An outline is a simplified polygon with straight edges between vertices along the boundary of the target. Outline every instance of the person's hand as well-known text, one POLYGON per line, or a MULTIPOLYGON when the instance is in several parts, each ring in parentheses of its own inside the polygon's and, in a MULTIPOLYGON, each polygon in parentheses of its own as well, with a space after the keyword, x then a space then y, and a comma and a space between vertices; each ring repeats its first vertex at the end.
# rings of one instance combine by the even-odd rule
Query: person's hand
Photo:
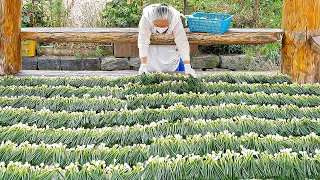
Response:
POLYGON ((139 70, 138 75, 140 75, 144 73, 148 74, 147 65, 145 64, 141 64, 139 70))
POLYGON ((191 66, 190 64, 186 64, 184 65, 185 69, 185 74, 188 75, 189 74, 193 76, 194 77, 196 77, 196 75, 195 71, 191 66))

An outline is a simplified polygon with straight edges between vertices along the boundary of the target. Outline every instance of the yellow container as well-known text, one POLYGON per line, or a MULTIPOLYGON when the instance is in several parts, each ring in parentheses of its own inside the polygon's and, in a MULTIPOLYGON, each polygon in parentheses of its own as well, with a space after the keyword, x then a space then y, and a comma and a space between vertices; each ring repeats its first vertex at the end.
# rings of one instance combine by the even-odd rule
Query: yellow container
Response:
POLYGON ((37 42, 32 40, 24 40, 21 42, 21 46, 22 56, 27 57, 31 57, 36 55, 36 46, 37 42))

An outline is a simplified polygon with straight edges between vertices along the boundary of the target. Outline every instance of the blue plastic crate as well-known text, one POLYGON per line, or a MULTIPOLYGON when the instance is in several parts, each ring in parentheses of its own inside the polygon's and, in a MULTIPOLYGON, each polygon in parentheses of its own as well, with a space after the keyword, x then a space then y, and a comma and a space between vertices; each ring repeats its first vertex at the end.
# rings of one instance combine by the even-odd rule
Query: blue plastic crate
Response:
POLYGON ((205 32, 217 34, 222 34, 228 30, 233 16, 228 14, 216 14, 210 13, 199 12, 195 13, 191 16, 186 16, 191 33, 192 32, 205 32))

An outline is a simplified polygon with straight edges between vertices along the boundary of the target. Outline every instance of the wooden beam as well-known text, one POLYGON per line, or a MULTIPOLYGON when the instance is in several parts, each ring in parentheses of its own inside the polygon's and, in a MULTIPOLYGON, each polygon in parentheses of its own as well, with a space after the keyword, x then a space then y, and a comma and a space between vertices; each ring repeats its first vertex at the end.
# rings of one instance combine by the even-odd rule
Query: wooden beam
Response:
POLYGON ((313 50, 310 45, 310 41, 313 36, 320 36, 320 0, 283 0, 283 5, 282 28, 284 32, 281 60, 281 71, 282 73, 290 75, 293 81, 300 83, 315 83, 320 82, 320 77, 319 73, 320 69, 320 55, 313 50))
POLYGON ((314 36, 316 37, 312 37, 311 40, 311 49, 312 49, 317 53, 320 55, 320 36, 314 36))
POLYGON ((1 0, 0 3, 0 75, 5 75, 17 73, 22 68, 21 47, 20 33, 21 27, 21 0, 1 0))
MULTIPOLYGON (((85 42, 90 43, 94 42, 101 43, 136 44, 137 42, 138 32, 138 28, 68 28, 22 28, 21 39, 34 40, 38 42, 85 42)), ((186 30, 190 45, 191 44, 205 45, 220 44, 262 44, 276 42, 282 38, 283 31, 279 29, 231 29, 226 33, 221 35, 217 34, 203 33, 191 33, 188 28, 186 30)), ((175 44, 173 35, 152 35, 151 40, 151 44, 175 44)))

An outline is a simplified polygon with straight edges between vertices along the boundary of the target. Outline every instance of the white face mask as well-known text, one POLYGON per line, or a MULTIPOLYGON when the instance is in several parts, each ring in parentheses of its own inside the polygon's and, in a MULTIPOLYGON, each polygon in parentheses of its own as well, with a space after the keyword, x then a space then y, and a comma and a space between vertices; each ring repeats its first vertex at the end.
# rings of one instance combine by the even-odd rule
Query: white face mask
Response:
POLYGON ((155 27, 155 31, 156 29, 157 33, 162 34, 168 30, 168 27, 163 28, 157 27, 155 27))

